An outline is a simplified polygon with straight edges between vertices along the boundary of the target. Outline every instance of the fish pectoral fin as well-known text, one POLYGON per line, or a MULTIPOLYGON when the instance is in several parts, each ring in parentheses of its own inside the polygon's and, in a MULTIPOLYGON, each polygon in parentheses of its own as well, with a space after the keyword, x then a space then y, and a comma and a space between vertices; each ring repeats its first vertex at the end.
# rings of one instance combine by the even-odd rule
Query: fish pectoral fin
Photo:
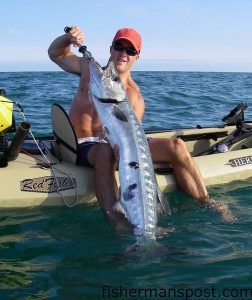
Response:
MULTIPOLYGON (((156 179, 157 198, 158 215, 160 216, 167 215, 171 215, 171 211, 169 203, 163 192, 162 193, 159 187, 156 179)), ((154 177, 156 178, 156 176, 154 177)))
POLYGON ((158 216, 171 215, 171 212, 169 204, 167 200, 165 199, 161 201, 160 200, 158 197, 157 210, 158 216))

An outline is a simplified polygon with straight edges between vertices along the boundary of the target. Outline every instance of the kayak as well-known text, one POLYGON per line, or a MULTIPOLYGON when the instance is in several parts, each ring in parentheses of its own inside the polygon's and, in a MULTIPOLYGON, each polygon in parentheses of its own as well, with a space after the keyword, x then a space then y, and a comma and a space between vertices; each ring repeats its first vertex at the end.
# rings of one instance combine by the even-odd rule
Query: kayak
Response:
MULTIPOLYGON (((93 185, 93 168, 76 165, 76 158, 78 154, 78 145, 76 136, 68 117, 63 108, 56 104, 52 108, 52 122, 53 136, 39 137, 28 136, 22 141, 17 157, 8 161, 4 166, 0 167, 1 192, 0 199, 0 208, 44 206, 53 206, 66 205, 70 207, 78 204, 96 201, 93 185)), ((236 180, 241 180, 252 176, 252 121, 244 121, 244 111, 247 105, 242 103, 227 115, 223 125, 211 127, 181 128, 168 130, 150 131, 146 132, 147 138, 179 138, 184 141, 203 177, 206 186, 227 183, 236 180)), ((158 184, 163 192, 174 192, 177 188, 171 167, 167 164, 154 164, 158 184)), ((9 138, 8 142, 12 144, 14 139, 9 138)), ((118 181, 118 171, 116 177, 118 181)))

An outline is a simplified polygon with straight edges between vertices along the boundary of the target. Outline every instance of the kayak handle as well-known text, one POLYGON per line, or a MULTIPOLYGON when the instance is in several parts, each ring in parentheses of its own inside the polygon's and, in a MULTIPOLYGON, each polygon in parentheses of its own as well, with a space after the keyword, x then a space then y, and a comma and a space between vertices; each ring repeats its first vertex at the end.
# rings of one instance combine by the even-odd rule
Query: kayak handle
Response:
MULTIPOLYGON (((84 53, 87 49, 87 47, 83 45, 79 45, 79 52, 83 54, 84 54, 84 53)), ((65 34, 66 33, 69 33, 71 29, 71 27, 66 26, 64 29, 65 34)))

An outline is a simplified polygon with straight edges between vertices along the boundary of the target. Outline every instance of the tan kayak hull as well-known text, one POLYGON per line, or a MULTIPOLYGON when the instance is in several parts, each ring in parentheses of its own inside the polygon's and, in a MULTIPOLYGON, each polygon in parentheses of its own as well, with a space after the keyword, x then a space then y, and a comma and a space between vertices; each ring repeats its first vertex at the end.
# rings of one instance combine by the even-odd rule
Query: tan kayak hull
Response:
MULTIPOLYGON (((59 162, 52 154, 48 153, 47 156, 50 161, 55 163, 54 170, 56 176, 62 189, 60 193, 57 190, 54 175, 51 169, 40 167, 42 156, 33 157, 20 153, 18 157, 15 161, 9 162, 7 168, 0 168, 1 189, 0 204, 0 208, 21 207, 44 206, 73 205, 81 203, 85 203, 96 200, 93 188, 93 171, 91 168, 81 167, 64 162, 59 162)), ((212 139, 206 139, 186 142, 187 148, 191 153, 196 164, 200 170, 207 186, 227 183, 236 180, 241 180, 252 176, 252 144, 252 138, 249 137, 232 146, 229 152, 208 155, 196 156, 201 152, 206 151, 216 143, 230 138, 236 127, 229 126, 224 128, 182 129, 160 133, 147 134, 148 136, 158 138, 176 137, 185 135, 216 132, 228 132, 229 137, 219 138, 216 142, 212 139)), ((166 192, 174 191, 177 187, 172 172, 165 174, 157 174, 158 183, 161 189, 166 192)), ((155 165, 155 168, 163 167, 170 167, 163 165, 155 165)))

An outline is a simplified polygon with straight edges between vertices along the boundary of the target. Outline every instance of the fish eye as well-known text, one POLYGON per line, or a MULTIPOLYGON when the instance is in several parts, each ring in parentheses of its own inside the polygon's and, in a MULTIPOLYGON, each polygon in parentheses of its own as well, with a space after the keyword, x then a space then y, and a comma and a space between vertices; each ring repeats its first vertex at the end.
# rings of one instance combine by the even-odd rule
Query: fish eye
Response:
POLYGON ((116 82, 119 82, 119 77, 117 76, 115 76, 112 80, 116 82))

